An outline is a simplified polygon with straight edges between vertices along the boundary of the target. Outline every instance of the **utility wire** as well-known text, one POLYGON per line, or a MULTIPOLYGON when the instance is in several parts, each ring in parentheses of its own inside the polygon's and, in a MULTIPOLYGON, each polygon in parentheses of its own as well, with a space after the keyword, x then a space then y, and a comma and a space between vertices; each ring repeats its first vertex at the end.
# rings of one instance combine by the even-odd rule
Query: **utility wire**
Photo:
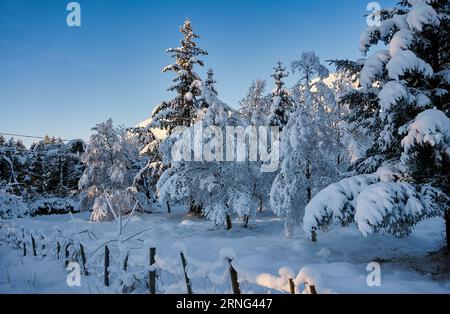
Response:
MULTIPOLYGON (((0 135, 3 135, 17 137, 27 138, 38 139, 45 139, 45 137, 38 136, 26 135, 12 133, 8 133, 0 132, 0 135)), ((57 138, 64 142, 69 142, 70 140, 65 139, 57 138)))
POLYGON ((72 157, 80 154, 76 153, 72 153, 68 152, 66 153, 62 152, 48 151, 37 151, 29 149, 10 148, 8 147, 0 147, 0 156, 5 153, 7 152, 20 154, 23 153, 34 155, 38 155, 50 157, 56 156, 67 157, 72 157))

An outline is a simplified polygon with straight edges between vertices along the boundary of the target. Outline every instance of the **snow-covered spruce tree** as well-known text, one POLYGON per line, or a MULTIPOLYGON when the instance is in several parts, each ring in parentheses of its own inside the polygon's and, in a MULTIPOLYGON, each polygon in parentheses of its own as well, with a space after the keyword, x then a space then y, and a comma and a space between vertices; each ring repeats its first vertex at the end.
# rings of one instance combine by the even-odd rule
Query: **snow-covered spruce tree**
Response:
POLYGON ((218 96, 218 94, 217 90, 215 86, 217 82, 214 77, 214 70, 210 67, 207 72, 207 77, 204 83, 204 91, 201 96, 199 100, 199 114, 201 112, 200 111, 204 111, 208 108, 209 104, 209 98, 205 98, 207 97, 211 97, 209 95, 210 93, 216 96, 218 96), (205 95, 205 91, 207 91, 206 93, 205 95))
POLYGON ((268 119, 270 112, 270 95, 266 93, 266 80, 256 79, 251 84, 248 91, 246 96, 239 102, 240 108, 240 113, 247 119, 249 124, 257 126, 267 126, 269 122, 268 119))
POLYGON ((180 47, 166 50, 176 62, 163 68, 163 72, 175 72, 176 78, 172 81, 176 84, 172 86, 167 90, 176 92, 176 96, 172 101, 164 102, 157 106, 153 113, 153 120, 152 127, 165 129, 171 132, 176 126, 191 126, 196 116, 199 107, 198 100, 200 93, 201 79, 194 71, 194 65, 204 66, 203 61, 198 57, 207 55, 207 52, 197 47, 195 40, 200 37, 194 33, 189 19, 185 19, 184 25, 180 27, 180 31, 183 36, 180 47))
POLYGON ((330 121, 330 117, 335 117, 331 113, 336 110, 334 92, 322 81, 328 74, 326 68, 321 65, 318 58, 313 52, 302 54, 301 59, 293 63, 293 70, 302 73, 301 83, 297 84, 301 91, 301 99, 298 104, 296 111, 291 114, 288 122, 282 134, 281 151, 282 160, 281 169, 273 183, 270 198, 272 210, 281 218, 285 220, 285 233, 287 237, 292 237, 295 227, 300 221, 304 207, 315 193, 338 177, 338 167, 336 163, 336 156, 340 148, 337 138, 333 135, 337 132, 337 124, 330 121))
POLYGON ((385 232, 401 237, 409 235, 418 222, 429 217, 440 216, 445 218, 447 242, 450 235, 448 168, 450 136, 449 104, 448 100, 449 70, 448 40, 449 36, 449 2, 437 0, 411 0, 399 2, 400 7, 381 11, 381 25, 371 27, 362 34, 360 49, 365 55, 371 46, 383 41, 389 49, 377 51, 367 58, 353 62, 340 62, 342 67, 359 74, 361 88, 348 94, 343 100, 349 104, 351 122, 355 127, 364 128, 374 136, 373 144, 362 159, 355 163, 352 171, 358 175, 327 187, 306 206, 304 220, 304 230, 312 239, 316 239, 318 229, 333 223, 346 225, 355 221, 362 233, 385 232))
POLYGON ((216 81, 214 78, 214 72, 212 68, 209 68, 207 72, 207 78, 205 81, 205 88, 209 89, 210 91, 216 95, 218 95, 218 93, 215 87, 216 81))
POLYGON ((287 124, 290 114, 293 110, 293 101, 291 97, 290 91, 283 86, 285 86, 284 79, 289 76, 280 60, 274 68, 274 72, 271 76, 274 80, 275 84, 275 88, 272 92, 271 99, 271 103, 269 121, 270 125, 277 126, 282 130, 285 125, 287 124))
POLYGON ((112 120, 110 119, 105 122, 97 124, 93 129, 94 133, 90 138, 89 144, 85 152, 82 157, 82 161, 86 164, 86 168, 79 182, 79 188, 81 191, 81 210, 93 210, 90 220, 97 221, 113 220, 112 210, 118 215, 119 211, 126 213, 130 211, 133 204, 131 204, 126 189, 132 184, 133 174, 131 170, 133 165, 130 160, 128 143, 121 135, 120 130, 114 126, 112 120))
POLYGON ((247 163, 224 162, 224 148, 226 127, 237 125, 241 123, 228 106, 219 100, 215 92, 208 86, 204 86, 202 94, 203 99, 208 102, 208 106, 201 112, 195 125, 188 129, 175 132, 162 143, 161 148, 165 163, 171 163, 171 167, 164 171, 158 183, 161 202, 170 201, 184 203, 187 207, 198 206, 202 208, 202 214, 218 225, 226 225, 228 230, 232 228, 232 218, 234 214, 248 223, 248 218, 255 213, 257 203, 253 197, 251 187, 248 183, 250 177, 247 168, 247 163), (202 156, 196 155, 192 138, 198 128, 203 128, 202 140, 204 145, 202 156), (174 155, 178 154, 184 156, 183 160, 173 161, 174 155))

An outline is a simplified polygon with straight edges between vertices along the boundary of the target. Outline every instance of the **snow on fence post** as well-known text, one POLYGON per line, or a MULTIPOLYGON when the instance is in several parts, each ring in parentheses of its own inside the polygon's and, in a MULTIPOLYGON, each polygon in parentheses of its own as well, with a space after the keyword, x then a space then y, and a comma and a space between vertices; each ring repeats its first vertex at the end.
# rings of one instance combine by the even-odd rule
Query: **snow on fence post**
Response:
POLYGON ((30 234, 31 238, 32 248, 33 256, 37 256, 36 251, 36 245, 35 240, 32 233, 31 232, 31 236, 30 234))
POLYGON ((323 285, 322 280, 320 272, 315 269, 311 267, 303 267, 300 271, 296 278, 293 282, 298 286, 304 284, 305 288, 304 292, 308 293, 309 294, 317 294, 317 288, 315 287, 319 287, 319 291, 323 285))
POLYGON ((314 285, 310 285, 307 283, 305 283, 305 285, 309 294, 317 294, 317 293, 316 289, 314 285))
POLYGON ((82 262, 83 271, 85 276, 88 276, 88 272, 86 268, 86 257, 83 245, 80 242, 80 254, 82 262))
POLYGON ((105 286, 109 287, 109 267, 110 263, 109 258, 109 249, 107 245, 105 245, 104 255, 104 282, 105 286))
POLYGON ((183 252, 180 252, 181 259, 182 263, 185 280, 187 291, 188 294, 193 294, 191 283, 191 282, 188 276, 186 269, 187 265, 185 257, 183 252))
MULTIPOLYGON (((149 272, 149 286, 150 294, 156 294, 156 271, 152 268, 149 272)), ((150 257, 149 261, 150 267, 153 267, 155 263, 156 248, 152 247, 149 251, 149 257, 150 257)))
POLYGON ((228 258, 230 276, 232 289, 233 294, 241 294, 241 293, 238 281, 238 274, 234 267, 232 265, 232 260, 234 259, 228 258))
POLYGON ((290 279, 287 281, 289 281, 290 293, 292 294, 296 294, 296 289, 294 281, 292 278, 288 278, 290 279))

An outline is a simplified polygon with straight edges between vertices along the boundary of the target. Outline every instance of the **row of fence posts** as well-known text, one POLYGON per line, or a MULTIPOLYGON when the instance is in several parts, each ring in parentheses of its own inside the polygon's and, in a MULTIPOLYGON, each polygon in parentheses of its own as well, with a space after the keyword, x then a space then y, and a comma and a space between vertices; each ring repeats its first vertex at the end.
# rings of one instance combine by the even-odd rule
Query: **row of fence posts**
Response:
MULTIPOLYGON (((153 247, 149 249, 149 264, 150 268, 148 285, 150 294, 156 294, 156 271, 154 268, 156 261, 156 248, 153 247)), ((234 294, 241 294, 238 278, 238 274, 232 263, 232 259, 227 258, 232 292, 234 294)), ((104 246, 104 284, 106 287, 110 287, 110 273, 109 269, 110 265, 110 251, 107 245, 104 246)), ((192 284, 187 272, 187 261, 183 252, 180 252, 181 263, 183 268, 184 278, 186 289, 188 294, 193 294, 192 284)), ((83 274, 88 277, 89 273, 86 266, 87 262, 84 246, 80 243, 79 247, 83 274)), ((74 245, 68 241, 64 246, 64 261, 66 268, 70 261, 70 254, 69 247, 74 245)), ((22 252, 23 256, 27 256, 27 250, 25 238, 25 231, 22 230, 22 241, 18 241, 17 249, 20 249, 20 242, 22 243, 22 252)), ((36 243, 35 237, 31 234, 31 238, 32 252, 33 256, 37 256, 36 243)), ((293 279, 291 277, 288 282, 289 282, 290 294, 296 294, 296 287, 293 279)), ((305 283, 305 286, 310 294, 317 294, 315 286, 305 283)), ((59 241, 56 242, 56 254, 58 260, 60 259, 61 251, 61 245, 59 241)), ((129 255, 127 252, 122 267, 123 271, 127 271, 129 255)), ((41 251, 44 252, 45 246, 44 242, 41 247, 41 251)), ((40 235, 41 240, 44 240, 44 236, 40 235)))

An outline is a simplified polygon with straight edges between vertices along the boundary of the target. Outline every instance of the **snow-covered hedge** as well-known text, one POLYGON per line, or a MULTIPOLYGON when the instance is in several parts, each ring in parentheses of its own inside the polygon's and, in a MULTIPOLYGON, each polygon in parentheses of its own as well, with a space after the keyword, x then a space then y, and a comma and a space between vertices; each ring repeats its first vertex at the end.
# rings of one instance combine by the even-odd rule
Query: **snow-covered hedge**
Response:
POLYGON ((57 214, 66 214, 70 212, 78 212, 77 200, 69 198, 49 197, 41 197, 31 201, 29 204, 29 212, 30 216, 48 215, 57 214))

